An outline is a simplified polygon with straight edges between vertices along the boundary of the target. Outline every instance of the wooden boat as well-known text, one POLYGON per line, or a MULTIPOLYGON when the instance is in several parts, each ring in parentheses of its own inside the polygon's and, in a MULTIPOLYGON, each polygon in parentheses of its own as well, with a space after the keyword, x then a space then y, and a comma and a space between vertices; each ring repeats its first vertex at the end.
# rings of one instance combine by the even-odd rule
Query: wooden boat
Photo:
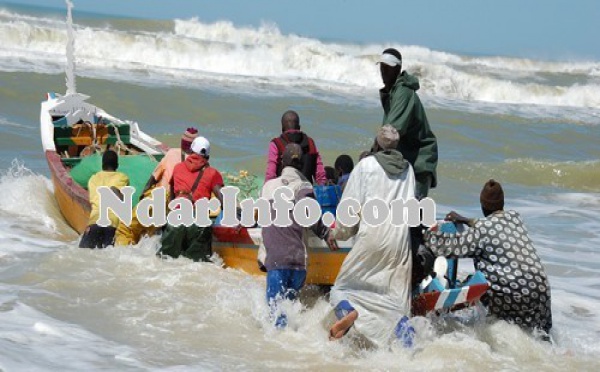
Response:
POLYGON ((437 278, 433 279, 433 283, 420 294, 414 297, 412 304, 412 314, 423 316, 432 311, 437 311, 441 312, 459 310, 477 302, 486 292, 489 286, 485 277, 480 271, 476 271, 472 276, 463 283, 459 283, 448 288, 440 284, 437 278))
MULTIPOLYGON (((88 225, 90 205, 85 178, 76 180, 72 177, 72 172, 87 157, 110 148, 117 150, 120 154, 120 163, 150 158, 156 163, 166 153, 168 147, 141 131, 137 123, 119 119, 85 101, 90 97, 77 93, 63 96, 53 93, 48 93, 47 100, 42 103, 40 119, 42 143, 50 170, 56 199, 60 209, 68 224, 81 234, 88 225)), ((260 271, 257 261, 258 249, 262 240, 260 228, 244 228, 240 230, 221 226, 213 226, 213 250, 223 259, 225 266, 242 270, 250 274, 257 275, 264 274, 260 271)), ((339 242, 340 250, 332 253, 323 241, 314 236, 309 236, 307 284, 326 285, 333 285, 345 257, 353 245, 354 239, 339 242)), ((443 307, 430 293, 422 299, 415 300, 420 312, 449 308, 456 305, 447 303, 443 307)), ((128 174, 133 184, 144 185, 150 175, 151 168, 148 172, 134 175, 128 174), (136 180, 131 177, 142 178, 136 180)), ((451 296, 458 303, 475 301, 485 292, 485 288, 477 290, 478 296, 451 296)), ((463 294, 469 289, 463 289, 463 294)))
MULTIPOLYGON (((218 253, 223 259, 226 266, 237 268, 254 275, 262 275, 257 260, 259 247, 262 240, 260 228, 245 228, 239 231, 233 228, 214 226, 212 247, 214 252, 218 253)), ((309 233, 308 246, 307 284, 324 285, 333 285, 343 262, 353 243, 354 239, 337 242, 340 247, 338 251, 332 252, 322 240, 309 233)))
MULTIPOLYGON (((141 131, 137 123, 116 118, 98 107, 86 102, 89 97, 78 93, 62 96, 55 93, 48 93, 46 101, 42 102, 40 120, 42 144, 51 173, 55 197, 63 216, 71 227, 81 234, 87 226, 91 207, 85 179, 74 179, 73 172, 87 157, 110 148, 117 150, 120 154, 120 171, 123 164, 136 158, 151 156, 155 160, 160 160, 168 150, 167 146, 141 131)), ((262 274, 257 265, 257 253, 261 238, 260 228, 244 228, 240 230, 215 225, 213 237, 213 249, 223 260, 226 266, 242 270, 250 274, 262 274)), ((309 240, 309 266, 307 284, 332 285, 344 259, 353 241, 341 242, 339 251, 331 252, 321 240, 313 236, 309 240)), ((150 172, 135 175, 142 180, 132 180, 132 174, 128 174, 132 183, 144 185, 150 176, 150 172)))
MULTIPOLYGON (((95 156, 109 148, 118 151, 120 155, 120 164, 139 161, 143 159, 152 159, 153 164, 163 157, 169 147, 141 131, 137 123, 119 119, 85 101, 90 97, 77 93, 63 96, 53 93, 48 93, 46 101, 42 102, 40 120, 42 144, 50 170, 56 199, 63 216, 71 227, 81 234, 87 228, 90 211, 89 195, 86 189, 87 180, 94 172, 88 172, 83 178, 74 179, 73 172, 89 157, 95 156)), ((253 275, 262 275, 257 262, 258 250, 262 240, 260 228, 246 228, 238 229, 215 225, 213 229, 213 251, 222 258, 225 266, 241 270, 253 275)), ((354 238, 338 242, 341 249, 332 253, 323 241, 312 235, 308 239, 308 251, 307 284, 324 285, 333 285, 344 259, 354 243, 354 238)), ((429 311, 448 309, 461 304, 469 304, 478 300, 487 288, 487 283, 479 281, 471 290, 468 285, 458 290, 439 290, 421 294, 414 299, 415 313, 423 314, 429 311)), ((128 174, 132 184, 144 185, 149 177, 153 166, 145 172, 128 174)))
MULTIPOLYGON (((449 288, 439 284, 438 280, 434 278, 431 284, 420 293, 414 295, 412 302, 412 315, 425 315, 430 312, 435 311, 440 312, 458 310, 469 306, 477 302, 485 293, 489 286, 483 274, 477 271, 467 280, 462 283, 458 282, 456 276, 456 266, 453 271, 449 270, 445 273, 452 284, 449 288)), ((259 247, 262 240, 260 228, 243 229, 239 231, 233 228, 214 226, 213 231, 213 250, 223 258, 225 266, 237 268, 254 275, 265 275, 260 270, 257 260, 259 247)), ((307 284, 326 285, 333 285, 344 259, 354 243, 354 237, 347 241, 337 241, 341 249, 332 253, 322 240, 311 234, 309 238, 307 274, 307 284)))
MULTIPOLYGON (((118 119, 86 101, 89 97, 78 93, 62 96, 55 93, 48 93, 46 101, 41 103, 40 126, 42 144, 51 174, 55 197, 62 213, 69 225, 81 235, 87 226, 91 208, 85 180, 76 181, 72 176, 71 171, 88 157, 111 148, 119 152, 121 162, 135 161, 141 157, 152 158, 154 162, 160 160, 168 148, 158 141, 141 131, 137 123, 118 119)), ((146 182, 150 174, 137 175, 136 179, 130 180, 132 184, 146 182)))
MULTIPOLYGON (((51 174, 56 199, 62 214, 70 226, 81 234, 88 225, 91 207, 87 190, 87 181, 95 171, 99 171, 99 154, 110 148, 119 152, 119 170, 129 175, 131 185, 141 191, 157 161, 161 159, 168 150, 167 146, 141 131, 137 123, 129 120, 122 120, 87 102, 89 96, 75 92, 74 56, 73 51, 74 40, 71 16, 71 7, 68 7, 67 84, 67 94, 47 93, 47 99, 41 103, 40 126, 42 144, 51 174), (136 162, 144 160, 148 164, 148 159, 152 159, 145 172, 136 162), (125 170, 127 162, 133 164, 129 173, 125 170), (95 156, 98 160, 95 165, 90 160, 95 156)), ((261 232, 259 228, 239 229, 215 226, 213 232, 213 249, 223 260, 226 266, 242 270, 250 274, 261 274, 257 261, 258 251, 261 241, 261 232)), ((307 284, 332 285, 346 256, 353 244, 353 238, 344 242, 339 242, 340 250, 332 253, 321 240, 312 235, 308 242, 307 284)), ((419 309, 426 312, 438 308, 427 305, 434 301, 419 301, 417 296, 414 303, 426 304, 419 309)), ((472 296, 463 300, 473 301, 477 299, 472 296)), ((139 200, 134 196, 134 201, 139 200)))

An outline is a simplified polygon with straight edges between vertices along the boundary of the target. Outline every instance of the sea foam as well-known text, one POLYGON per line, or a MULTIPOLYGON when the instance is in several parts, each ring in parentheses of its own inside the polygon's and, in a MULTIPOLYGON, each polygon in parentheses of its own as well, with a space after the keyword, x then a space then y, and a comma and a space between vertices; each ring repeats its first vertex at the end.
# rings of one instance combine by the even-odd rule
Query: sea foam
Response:
MULTIPOLYGON (((198 86, 207 80, 221 84, 278 86, 304 90, 319 89, 356 97, 363 95, 366 89, 375 89, 381 85, 376 59, 379 53, 391 44, 359 44, 327 42, 291 34, 282 34, 275 24, 266 23, 258 27, 241 27, 226 21, 206 24, 195 18, 187 20, 176 19, 160 31, 150 26, 146 32, 137 25, 131 30, 115 29, 107 22, 103 27, 80 24, 75 26, 77 64, 83 74, 109 76, 119 79, 136 78, 136 74, 165 83, 198 86)), ((541 61, 523 58, 466 56, 409 45, 394 45, 402 51, 406 69, 420 78, 422 93, 428 96, 460 101, 558 106, 600 109, 600 61, 541 61)), ((2 10, 0 14, 0 32, 3 42, 0 48, 0 70, 7 71, 19 70, 52 73, 60 71, 65 62, 66 29, 63 22, 52 18, 35 17, 2 10)))

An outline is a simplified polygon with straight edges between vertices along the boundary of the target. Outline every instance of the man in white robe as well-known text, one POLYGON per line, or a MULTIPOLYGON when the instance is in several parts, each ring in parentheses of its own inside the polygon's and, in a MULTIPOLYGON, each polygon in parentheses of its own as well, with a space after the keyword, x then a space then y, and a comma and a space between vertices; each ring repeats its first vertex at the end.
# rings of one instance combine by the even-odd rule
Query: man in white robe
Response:
MULTIPOLYGON (((352 326, 359 333, 376 345, 381 346, 389 342, 394 334, 402 338, 407 337, 406 331, 414 332, 407 322, 410 314, 411 294, 411 273, 412 265, 409 226, 405 224, 398 226, 391 225, 391 215, 381 226, 369 226, 365 222, 361 211, 361 223, 351 227, 342 225, 338 219, 334 230, 335 238, 339 240, 346 240, 356 235, 355 244, 345 259, 330 295, 330 301, 339 320, 331 328, 330 339, 342 338, 352 326)), ((415 188, 414 174, 411 166, 396 149, 399 138, 398 132, 391 125, 385 125, 378 131, 376 152, 362 159, 353 170, 344 190, 341 201, 351 198, 357 200, 362 207, 370 199, 381 199, 389 206, 392 201, 400 199, 407 200, 414 198, 415 188)))

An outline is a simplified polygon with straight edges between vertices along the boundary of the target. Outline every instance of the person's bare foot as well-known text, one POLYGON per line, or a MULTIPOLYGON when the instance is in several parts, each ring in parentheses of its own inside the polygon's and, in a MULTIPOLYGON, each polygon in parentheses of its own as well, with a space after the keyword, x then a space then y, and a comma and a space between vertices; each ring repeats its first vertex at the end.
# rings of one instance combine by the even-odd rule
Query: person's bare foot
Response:
POLYGON ((358 317, 358 312, 355 310, 353 310, 337 322, 331 327, 330 332, 329 340, 331 341, 339 339, 343 337, 349 330, 351 328, 358 317))

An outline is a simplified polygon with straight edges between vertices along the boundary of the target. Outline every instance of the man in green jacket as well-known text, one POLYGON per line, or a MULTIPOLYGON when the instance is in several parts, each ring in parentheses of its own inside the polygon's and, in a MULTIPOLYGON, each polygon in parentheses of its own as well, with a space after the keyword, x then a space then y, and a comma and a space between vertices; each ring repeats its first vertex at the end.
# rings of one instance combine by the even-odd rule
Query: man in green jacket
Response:
POLYGON ((422 104, 416 92, 420 87, 418 79, 402 70, 402 57, 398 50, 390 48, 383 51, 378 62, 384 86, 380 91, 380 96, 384 112, 382 125, 391 124, 398 131, 400 138, 398 149, 404 157, 413 167, 416 179, 415 197, 419 199, 427 196, 430 188, 435 188, 437 184, 437 177, 436 172, 438 157, 437 140, 430 127, 422 104))
MULTIPOLYGON (((380 96, 384 112, 383 125, 389 124, 396 128, 400 136, 400 140, 397 148, 408 162, 412 165, 415 176, 415 198, 420 199, 428 196, 429 189, 437 186, 437 177, 436 172, 438 156, 437 140, 430 127, 422 104, 416 92, 420 87, 418 79, 402 70, 402 57, 399 51, 393 48, 384 50, 378 61, 384 86, 380 91, 380 96)), ((432 270, 434 257, 431 251, 422 246, 423 240, 422 227, 410 227, 412 251, 412 284, 414 289, 432 270)))

